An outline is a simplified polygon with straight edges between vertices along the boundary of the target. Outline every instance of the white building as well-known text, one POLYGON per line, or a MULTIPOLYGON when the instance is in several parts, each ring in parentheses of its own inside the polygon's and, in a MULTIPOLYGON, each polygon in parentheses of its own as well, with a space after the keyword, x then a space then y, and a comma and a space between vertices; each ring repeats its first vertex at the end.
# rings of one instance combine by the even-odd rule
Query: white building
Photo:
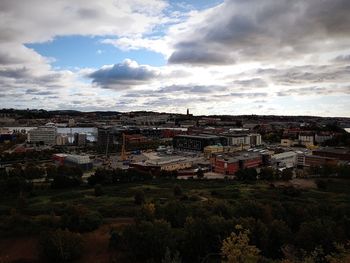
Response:
POLYGON ((147 166, 148 165, 155 166, 159 166, 161 170, 170 171, 174 171, 184 169, 191 168, 193 164, 193 159, 184 157, 164 157, 160 158, 146 161, 147 166))
POLYGON ((261 135, 256 133, 257 134, 249 134, 250 140, 250 145, 256 146, 260 146, 262 144, 262 140, 261 135))
POLYGON ((57 131, 56 127, 42 126, 35 129, 28 131, 27 140, 31 143, 37 143, 42 142, 45 144, 51 145, 55 145, 56 143, 56 139, 57 131))
POLYGON ((287 151, 289 152, 285 152, 277 154, 272 155, 271 160, 272 164, 276 165, 278 167, 283 167, 290 168, 296 166, 297 162, 297 153, 293 151, 287 151))
POLYGON ((312 135, 307 135, 299 134, 299 138, 298 138, 300 143, 304 145, 313 145, 314 143, 314 136, 312 135))
POLYGON ((322 143, 333 138, 333 136, 331 135, 320 135, 316 134, 315 137, 315 141, 318 143, 322 143))
POLYGON ((61 145, 59 146, 66 145, 69 143, 68 136, 66 135, 57 135, 56 138, 56 145, 61 145))

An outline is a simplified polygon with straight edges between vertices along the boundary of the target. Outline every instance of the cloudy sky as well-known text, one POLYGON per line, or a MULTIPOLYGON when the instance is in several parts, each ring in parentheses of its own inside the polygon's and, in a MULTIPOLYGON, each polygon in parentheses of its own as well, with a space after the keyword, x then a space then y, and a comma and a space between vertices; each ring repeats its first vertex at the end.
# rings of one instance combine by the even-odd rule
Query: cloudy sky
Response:
POLYGON ((350 117, 350 0, 344 0, 133 0, 0 0, 0 108, 27 108, 128 111, 147 110, 185 113, 188 107, 193 114, 255 114, 345 116, 350 117))

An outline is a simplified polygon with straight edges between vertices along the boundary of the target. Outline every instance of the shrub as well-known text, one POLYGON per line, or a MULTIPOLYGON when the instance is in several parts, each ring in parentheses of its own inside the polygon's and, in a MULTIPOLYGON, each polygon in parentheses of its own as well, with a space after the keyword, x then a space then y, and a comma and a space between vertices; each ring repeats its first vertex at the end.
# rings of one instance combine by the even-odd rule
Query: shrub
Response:
POLYGON ((85 232, 92 231, 98 228, 102 223, 102 216, 97 212, 88 210, 88 209, 82 206, 71 206, 66 209, 66 210, 63 216, 62 217, 62 227, 67 228, 72 231, 85 232))
POLYGON ((182 188, 178 185, 176 184, 173 189, 174 195, 177 196, 181 196, 183 191, 182 192, 182 188))
POLYGON ((82 253, 83 246, 83 242, 81 237, 79 234, 73 233, 67 230, 58 229, 58 230, 48 232, 41 235, 39 243, 40 248, 42 257, 49 262, 65 262, 74 260, 79 259, 82 253))
POLYGON ((145 195, 143 191, 141 190, 139 190, 135 193, 134 198, 135 204, 140 205, 142 205, 145 201, 145 195))
POLYGON ((94 188, 94 192, 95 196, 99 196, 103 195, 103 190, 102 185, 98 184, 96 184, 94 188))
POLYGON ((316 182, 315 182, 318 188, 318 189, 325 190, 327 189, 327 182, 323 180, 316 180, 316 182))

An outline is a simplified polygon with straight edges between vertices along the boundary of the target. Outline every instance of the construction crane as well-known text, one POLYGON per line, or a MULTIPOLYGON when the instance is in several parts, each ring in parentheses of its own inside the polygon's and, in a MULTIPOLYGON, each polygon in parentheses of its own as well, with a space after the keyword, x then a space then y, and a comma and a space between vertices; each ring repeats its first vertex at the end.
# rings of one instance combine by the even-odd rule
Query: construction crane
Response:
POLYGON ((122 135, 122 143, 121 156, 120 156, 122 161, 126 161, 128 160, 128 156, 127 155, 125 146, 126 144, 126 140, 125 136, 126 137, 124 133, 122 135))

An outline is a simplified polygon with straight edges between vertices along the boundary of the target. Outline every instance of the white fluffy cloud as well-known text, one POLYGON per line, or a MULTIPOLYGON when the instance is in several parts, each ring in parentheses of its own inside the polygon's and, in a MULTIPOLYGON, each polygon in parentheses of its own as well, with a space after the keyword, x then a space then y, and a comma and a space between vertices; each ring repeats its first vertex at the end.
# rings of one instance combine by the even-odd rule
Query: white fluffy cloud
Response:
POLYGON ((94 1, 90 0, 60 1, 32 0, 1 0, 0 5, 0 105, 12 107, 64 108, 86 110, 94 109, 183 111, 182 108, 190 107, 193 113, 236 113, 301 114, 303 110, 308 114, 319 115, 350 115, 346 101, 350 100, 349 87, 350 2, 346 0, 323 1, 319 0, 302 1, 274 0, 227 0, 217 6, 200 11, 186 9, 183 13, 172 10, 171 4, 161 0, 108 0, 94 1), (161 67, 153 67, 128 60, 114 64, 95 69, 81 69, 77 71, 55 69, 51 66, 52 58, 46 58, 23 44, 53 41, 55 37, 68 35, 105 36, 104 44, 111 44, 124 51, 145 49, 160 53, 168 60, 168 64, 161 67), (324 107, 331 104, 335 107, 324 107))

